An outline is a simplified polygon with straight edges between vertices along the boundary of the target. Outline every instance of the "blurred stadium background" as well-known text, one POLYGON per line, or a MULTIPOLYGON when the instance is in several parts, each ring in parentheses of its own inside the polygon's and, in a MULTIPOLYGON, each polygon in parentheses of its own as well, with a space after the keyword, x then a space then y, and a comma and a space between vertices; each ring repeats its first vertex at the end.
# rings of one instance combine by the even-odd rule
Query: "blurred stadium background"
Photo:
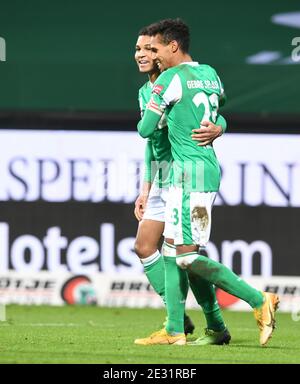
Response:
MULTIPOLYGON (((215 66, 224 84, 228 100, 222 111, 228 122, 228 133, 216 142, 216 148, 223 170, 223 183, 214 213, 214 224, 208 255, 231 267, 261 289, 279 292, 282 299, 282 311, 293 312, 295 321, 300 319, 300 253, 299 230, 300 208, 300 91, 300 7, 294 0, 277 1, 271 0, 244 2, 228 1, 200 2, 164 1, 158 6, 134 1, 12 1, 2 0, 0 7, 1 60, 0 65, 0 304, 97 304, 107 306, 160 307, 160 300, 150 290, 133 248, 137 224, 133 216, 133 204, 139 191, 142 172, 144 143, 136 134, 136 124, 139 118, 137 98, 138 89, 146 80, 137 70, 133 57, 137 33, 142 26, 166 17, 181 17, 190 25, 192 38, 191 54, 195 60, 215 66)), ((245 309, 242 303, 219 292, 220 303, 226 308, 245 309)), ((188 305, 192 309, 196 305, 190 297, 188 305)))

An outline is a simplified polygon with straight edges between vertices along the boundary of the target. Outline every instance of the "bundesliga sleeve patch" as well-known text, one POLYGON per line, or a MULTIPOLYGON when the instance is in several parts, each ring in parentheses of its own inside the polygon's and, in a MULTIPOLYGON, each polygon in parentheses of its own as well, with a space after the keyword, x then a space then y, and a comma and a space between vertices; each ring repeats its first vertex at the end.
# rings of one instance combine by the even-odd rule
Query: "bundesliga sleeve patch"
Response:
POLYGON ((158 95, 161 93, 164 87, 161 85, 158 85, 154 86, 154 87, 152 91, 152 93, 154 93, 158 95))
POLYGON ((157 103, 152 99, 151 99, 148 105, 148 109, 152 111, 153 112, 154 112, 159 115, 162 115, 163 113, 163 112, 157 103))

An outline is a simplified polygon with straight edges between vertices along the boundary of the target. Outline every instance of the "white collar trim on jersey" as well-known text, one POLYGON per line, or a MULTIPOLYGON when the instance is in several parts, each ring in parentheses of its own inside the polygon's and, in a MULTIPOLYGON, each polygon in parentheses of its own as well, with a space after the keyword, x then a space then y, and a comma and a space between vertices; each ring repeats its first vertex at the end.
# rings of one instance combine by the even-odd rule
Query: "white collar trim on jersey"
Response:
POLYGON ((191 61, 193 62, 183 62, 178 65, 188 64, 186 65, 196 66, 200 64, 197 62, 191 61))

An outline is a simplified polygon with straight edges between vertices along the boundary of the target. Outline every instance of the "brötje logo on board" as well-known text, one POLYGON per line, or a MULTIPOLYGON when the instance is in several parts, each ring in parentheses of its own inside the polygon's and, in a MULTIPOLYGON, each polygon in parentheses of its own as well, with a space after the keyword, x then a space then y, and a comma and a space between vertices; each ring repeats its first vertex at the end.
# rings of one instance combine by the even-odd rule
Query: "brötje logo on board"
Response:
POLYGON ((6 60, 6 42, 4 38, 0 37, 0 63, 1 61, 5 62, 6 60))

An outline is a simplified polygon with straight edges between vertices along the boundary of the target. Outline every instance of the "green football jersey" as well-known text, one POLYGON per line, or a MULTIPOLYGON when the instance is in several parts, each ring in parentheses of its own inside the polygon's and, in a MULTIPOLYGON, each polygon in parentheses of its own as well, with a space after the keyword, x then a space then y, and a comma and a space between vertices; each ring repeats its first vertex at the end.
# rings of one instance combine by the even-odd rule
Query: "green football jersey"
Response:
MULTIPOLYGON (((172 160, 171 146, 170 142, 168 138, 168 132, 166 118, 164 114, 163 114, 160 119, 155 130, 147 142, 145 154, 145 173, 144 180, 148 182, 153 182, 156 175, 158 169, 166 166, 167 163, 169 166, 172 160)), ((151 98, 153 85, 150 81, 149 81, 140 88, 139 93, 139 104, 142 117, 144 113, 151 98)), ((165 175, 164 178, 165 181, 168 185, 169 181, 167 175, 165 175)), ((169 171, 165 168, 167 173, 169 171)))
POLYGON ((221 82, 216 72, 212 67, 194 62, 189 62, 170 68, 162 73, 154 83, 151 99, 143 118, 138 125, 138 129, 142 137, 147 137, 152 134, 153 128, 162 113, 166 115, 172 154, 174 160, 173 171, 173 184, 182 187, 186 190, 202 192, 213 192, 218 191, 220 184, 220 167, 212 145, 201 147, 191 138, 192 130, 200 126, 202 121, 210 121, 217 124, 218 115, 219 99, 223 91, 221 82))

